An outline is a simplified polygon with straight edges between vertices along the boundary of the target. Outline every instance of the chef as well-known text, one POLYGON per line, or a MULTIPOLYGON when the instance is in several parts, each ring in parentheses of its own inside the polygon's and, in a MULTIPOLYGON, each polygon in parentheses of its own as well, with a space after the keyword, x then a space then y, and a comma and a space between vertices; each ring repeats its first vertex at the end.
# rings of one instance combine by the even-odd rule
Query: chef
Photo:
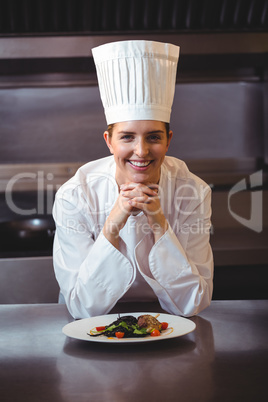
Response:
POLYGON ((185 163, 177 158, 166 156, 173 134, 169 127, 170 117, 175 87, 179 48, 171 44, 149 41, 120 41, 99 46, 92 50, 97 72, 100 93, 107 122, 107 129, 104 133, 104 138, 111 155, 88 163, 81 167, 74 176, 57 191, 53 211, 56 226, 53 254, 55 274, 60 287, 60 300, 65 302, 73 318, 84 318, 108 313, 116 303, 127 301, 159 301, 163 309, 172 314, 186 316, 196 315, 209 305, 212 297, 213 259, 210 243, 211 190, 202 180, 190 172, 185 163))

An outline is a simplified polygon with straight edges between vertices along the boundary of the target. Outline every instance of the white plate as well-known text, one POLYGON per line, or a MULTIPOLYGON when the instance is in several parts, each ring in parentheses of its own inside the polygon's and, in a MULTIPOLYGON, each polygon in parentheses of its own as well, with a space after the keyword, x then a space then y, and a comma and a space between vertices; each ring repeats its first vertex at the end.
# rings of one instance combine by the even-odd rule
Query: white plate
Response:
MULTIPOLYGON (((118 319, 118 314, 113 314, 94 317, 74 321, 64 326, 62 330, 65 335, 72 338, 88 341, 110 343, 128 343, 147 342, 161 340, 165 340, 185 335, 193 331, 196 327, 195 323, 190 320, 185 318, 167 314, 161 314, 156 318, 161 322, 168 322, 168 327, 166 330, 162 331, 160 336, 154 337, 151 336, 138 338, 125 338, 118 339, 115 337, 107 337, 103 335, 97 337, 93 337, 88 334, 98 326, 106 326, 118 319)), ((140 315, 149 314, 155 317, 157 313, 122 313, 120 317, 131 315, 138 318, 140 315)))

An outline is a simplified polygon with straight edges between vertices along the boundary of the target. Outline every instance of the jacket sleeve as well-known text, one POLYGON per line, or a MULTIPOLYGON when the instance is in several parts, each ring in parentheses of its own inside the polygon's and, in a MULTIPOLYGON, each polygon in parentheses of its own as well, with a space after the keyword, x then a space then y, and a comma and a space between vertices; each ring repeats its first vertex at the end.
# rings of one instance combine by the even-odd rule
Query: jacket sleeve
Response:
POLYGON ((143 265, 142 256, 145 254, 143 249, 145 242, 141 242, 136 249, 136 258, 141 272, 145 279, 153 289, 156 294, 163 309, 172 314, 178 315, 189 316, 196 315, 210 304, 212 296, 213 284, 213 257, 211 247, 209 242, 210 234, 211 196, 211 191, 208 191, 206 197, 198 204, 189 206, 189 212, 184 220, 178 216, 174 222, 169 222, 169 227, 165 234, 155 243, 150 252, 148 260, 149 269, 143 269, 143 265), (181 222, 178 228, 177 222, 181 222))
POLYGON ((93 223, 89 219, 85 220, 84 214, 79 212, 74 213, 74 207, 69 201, 56 197, 53 209, 53 215, 56 225, 56 230, 53 251, 53 261, 56 278, 59 284, 60 290, 64 298, 69 311, 74 318, 81 318, 105 314, 110 310, 129 288, 134 280, 134 272, 133 267, 127 257, 110 244, 101 231, 95 240, 95 232, 92 228, 93 223), (69 215, 68 211, 73 211, 69 215))

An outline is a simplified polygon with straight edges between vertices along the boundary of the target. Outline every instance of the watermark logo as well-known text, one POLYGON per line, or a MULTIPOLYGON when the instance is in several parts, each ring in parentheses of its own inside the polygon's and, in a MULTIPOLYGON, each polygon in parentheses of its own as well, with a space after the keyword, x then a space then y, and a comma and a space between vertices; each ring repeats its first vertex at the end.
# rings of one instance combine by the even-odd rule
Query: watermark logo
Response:
POLYGON ((256 232, 260 233, 263 228, 263 192, 261 189, 263 182, 263 174, 262 170, 261 170, 254 173, 249 176, 250 184, 251 194, 251 198, 250 217, 251 218, 247 219, 239 215, 232 210, 231 205, 231 198, 236 194, 242 191, 248 190, 246 180, 245 178, 240 181, 233 186, 229 192, 228 197, 228 210, 234 219, 240 223, 244 226, 256 232))
POLYGON ((40 215, 48 213, 49 214, 51 212, 54 200, 54 192, 57 191, 60 185, 56 186, 54 184, 50 184, 49 181, 52 182, 55 176, 51 173, 46 174, 42 171, 38 171, 37 173, 27 172, 19 173, 12 177, 7 184, 6 188, 5 193, 6 202, 10 210, 15 213, 19 216, 28 216, 37 214, 40 215), (27 181, 37 184, 36 192, 37 198, 37 204, 30 208, 22 208, 17 206, 13 198, 14 194, 16 191, 16 184, 20 183, 21 179, 23 181, 29 180, 27 181))
MULTIPOLYGON (((38 171, 37 173, 27 172, 17 174, 10 179, 6 187, 6 202, 10 210, 18 215, 24 216, 50 214, 53 206, 55 193, 62 184, 56 183, 53 173, 46 173, 42 171, 38 171), (21 181, 24 182, 28 181, 36 183, 36 205, 31 205, 31 209, 16 205, 16 198, 13 198, 17 186, 21 181)), ((59 211, 64 219, 70 219, 70 228, 73 228, 74 224, 73 219, 77 219, 77 216, 83 214, 90 217, 94 223, 99 224, 104 216, 108 216, 118 195, 118 187, 113 177, 108 173, 96 173, 88 174, 86 178, 87 185, 74 202, 68 202, 68 194, 72 194, 73 188, 73 183, 66 183, 64 187, 64 195, 62 192, 62 203, 59 211), (105 188, 105 192, 110 195, 105 202, 95 202, 95 197, 100 188, 94 184, 101 182, 105 188)), ((184 231, 186 229, 181 227, 181 223, 188 219, 188 216, 193 218, 189 224, 197 225, 194 230, 198 227, 201 232, 199 220, 206 219, 207 204, 205 200, 210 189, 209 187, 202 184, 198 187, 185 183, 176 188, 172 177, 169 177, 165 184, 164 188, 158 187, 158 199, 163 200, 162 206, 166 216, 175 214, 181 222, 177 222, 176 230, 184 231)), ((228 194, 228 203, 224 205, 224 212, 228 212, 234 219, 242 225, 258 233, 262 232, 263 228, 263 171, 259 170, 249 176, 249 186, 245 178, 241 180, 232 187, 228 194), (250 194, 251 202, 249 208, 250 216, 248 219, 243 216, 241 211, 232 209, 232 199, 237 194, 246 190, 250 194)), ((153 215, 158 213, 159 209, 147 212, 153 215)), ((121 209, 124 210, 124 204, 119 202, 121 209)), ((84 228, 79 228, 79 230, 84 230, 84 228)))

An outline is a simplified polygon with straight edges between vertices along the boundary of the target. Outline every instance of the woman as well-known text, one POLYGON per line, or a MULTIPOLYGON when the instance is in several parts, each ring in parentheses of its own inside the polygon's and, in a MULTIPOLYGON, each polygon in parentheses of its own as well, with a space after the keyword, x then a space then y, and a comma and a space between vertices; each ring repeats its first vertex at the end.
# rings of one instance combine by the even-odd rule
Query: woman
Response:
POLYGON ((54 247, 54 266, 61 293, 71 314, 76 318, 105 314, 119 301, 129 300, 146 301, 159 300, 162 308, 172 314, 188 316, 196 314, 210 304, 212 295, 213 261, 209 238, 211 207, 211 189, 200 179, 190 173, 183 161, 166 156, 173 134, 169 129, 170 113, 174 95, 179 48, 173 45, 147 41, 125 41, 103 45, 93 50, 102 101, 104 106, 108 127, 103 136, 112 156, 85 164, 57 193, 53 211, 56 227, 54 247))

